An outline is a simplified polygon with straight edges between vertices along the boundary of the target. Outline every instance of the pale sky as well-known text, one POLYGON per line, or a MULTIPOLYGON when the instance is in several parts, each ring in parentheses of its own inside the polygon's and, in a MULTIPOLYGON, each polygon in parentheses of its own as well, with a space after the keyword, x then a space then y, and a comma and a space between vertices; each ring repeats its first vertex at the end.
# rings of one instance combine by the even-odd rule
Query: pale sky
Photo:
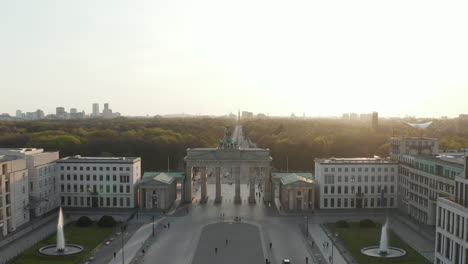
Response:
POLYGON ((378 111, 381 116, 413 115, 426 117, 455 116, 468 111, 468 1, 369 0, 321 1, 194 0, 190 1, 164 0, 82 0, 78 1, 52 0, 0 1, 0 112, 14 114, 15 110, 34 111, 39 108, 48 113, 54 112, 56 106, 73 107, 91 113, 91 104, 108 102, 113 110, 129 115, 184 113, 217 115, 246 110, 274 115, 305 114, 309 116, 341 115, 344 111, 360 113, 378 111))

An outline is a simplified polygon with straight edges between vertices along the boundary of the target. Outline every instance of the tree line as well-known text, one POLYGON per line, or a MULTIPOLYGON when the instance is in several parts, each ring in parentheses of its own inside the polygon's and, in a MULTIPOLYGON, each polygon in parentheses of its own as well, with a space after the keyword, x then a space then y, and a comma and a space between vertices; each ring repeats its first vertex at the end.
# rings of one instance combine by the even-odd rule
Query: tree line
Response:
POLYGON ((143 119, 131 118, 118 118, 109 120, 105 119, 73 120, 50 120, 15 122, 0 122, 0 146, 5 148, 20 147, 43 148, 48 151, 59 150, 61 157, 73 155, 94 156, 119 156, 142 157, 142 169, 146 171, 151 170, 167 170, 169 157, 171 170, 181 169, 181 161, 185 155, 187 148, 202 147, 216 147, 219 139, 225 135, 226 127, 232 127, 233 121, 229 119, 217 118, 173 118, 169 119, 163 118, 147 118, 143 119))
POLYGON ((245 135, 260 147, 270 149, 274 168, 283 171, 314 171, 314 158, 347 157, 372 157, 376 155, 383 157, 389 157, 389 141, 392 136, 421 136, 439 138, 440 150, 457 150, 468 146, 468 122, 464 122, 457 119, 441 120, 434 120, 432 125, 427 129, 423 131, 412 128, 402 122, 414 122, 421 123, 431 120, 397 119, 380 119, 377 130, 370 127, 370 122, 344 120, 338 119, 297 119, 286 118, 282 119, 255 119, 244 122, 243 127, 245 135))

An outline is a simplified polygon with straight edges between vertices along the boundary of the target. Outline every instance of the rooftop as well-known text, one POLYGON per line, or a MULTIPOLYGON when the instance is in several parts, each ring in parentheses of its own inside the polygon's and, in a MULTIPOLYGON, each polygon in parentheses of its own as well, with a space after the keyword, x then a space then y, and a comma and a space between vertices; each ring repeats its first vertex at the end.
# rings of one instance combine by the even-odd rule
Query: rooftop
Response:
POLYGON ((185 176, 183 172, 145 172, 143 175, 142 180, 155 180, 164 183, 169 184, 173 182, 174 180, 179 179, 183 179, 185 176))
POLYGON ((142 159, 139 157, 83 157, 79 155, 75 155, 77 156, 71 156, 63 158, 57 161, 59 163, 122 163, 126 164, 136 162, 142 159))
POLYGON ((463 167, 463 158, 453 157, 448 156, 444 156, 420 155, 407 155, 412 157, 421 159, 433 162, 449 165, 459 167, 463 167))
POLYGON ((280 180, 282 184, 288 184, 300 181, 308 183, 314 183, 314 177, 312 173, 272 173, 272 177, 275 179, 279 179, 280 180))
POLYGON ((0 155, 0 162, 12 161, 13 160, 20 159, 20 157, 9 155, 0 155))
POLYGON ((317 162, 324 164, 397 164, 397 162, 387 158, 373 157, 375 158, 337 158, 332 157, 332 158, 326 159, 322 159, 318 158, 314 161, 317 162))
POLYGON ((392 139, 403 140, 437 140, 436 138, 422 137, 413 137, 399 136, 395 136, 390 139, 394 140, 392 139))
POLYGON ((8 152, 12 153, 16 153, 24 155, 35 155, 45 153, 51 153, 49 152, 45 152, 44 149, 38 148, 0 148, 0 152, 4 153, 8 152))

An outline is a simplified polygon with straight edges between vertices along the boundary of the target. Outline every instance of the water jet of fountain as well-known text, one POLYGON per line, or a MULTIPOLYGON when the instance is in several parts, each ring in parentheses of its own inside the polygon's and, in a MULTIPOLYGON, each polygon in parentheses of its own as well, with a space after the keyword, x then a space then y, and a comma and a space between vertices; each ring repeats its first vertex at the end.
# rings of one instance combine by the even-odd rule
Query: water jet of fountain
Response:
POLYGON ((59 212, 59 216, 57 226, 57 240, 56 249, 58 252, 62 252, 65 251, 66 246, 65 245, 65 240, 64 236, 63 227, 64 223, 63 216, 62 208, 60 206, 59 212))
POLYGON ((386 221, 384 225, 382 227, 380 242, 379 249, 379 254, 384 255, 386 255, 388 252, 388 234, 387 230, 388 226, 388 219, 386 219, 386 221))

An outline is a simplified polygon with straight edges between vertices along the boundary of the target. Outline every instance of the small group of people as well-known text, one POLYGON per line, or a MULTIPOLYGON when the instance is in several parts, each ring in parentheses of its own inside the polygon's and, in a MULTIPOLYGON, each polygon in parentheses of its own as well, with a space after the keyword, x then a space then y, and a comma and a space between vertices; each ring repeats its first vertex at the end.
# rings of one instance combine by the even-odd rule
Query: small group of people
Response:
POLYGON ((323 243, 323 247, 324 249, 329 247, 329 242, 328 241, 324 241, 323 243))

